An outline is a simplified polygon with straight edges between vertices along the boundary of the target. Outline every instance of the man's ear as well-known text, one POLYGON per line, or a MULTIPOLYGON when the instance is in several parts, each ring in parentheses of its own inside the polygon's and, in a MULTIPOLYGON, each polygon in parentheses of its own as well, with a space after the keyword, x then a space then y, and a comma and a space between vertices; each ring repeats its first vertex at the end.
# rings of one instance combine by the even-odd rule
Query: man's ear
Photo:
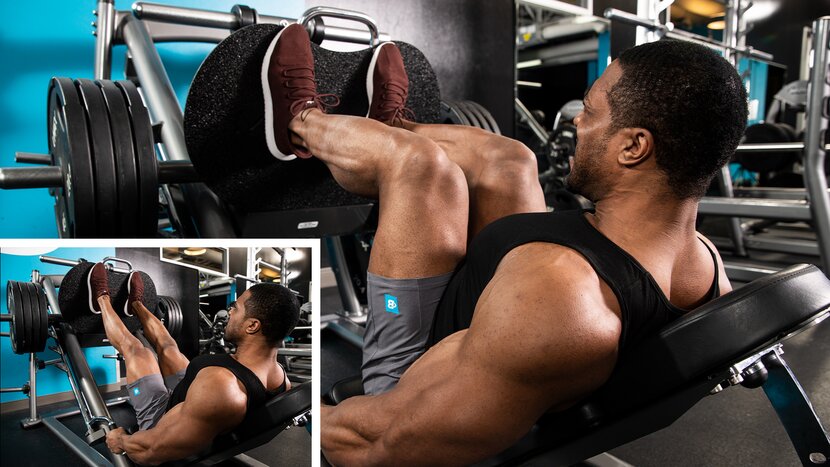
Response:
POLYGON ((261 330, 261 322, 257 319, 248 319, 245 328, 246 333, 250 334, 254 334, 260 330, 261 330))
POLYGON ((622 139, 622 145, 621 150, 618 154, 618 161, 621 165, 631 167, 638 165, 648 159, 654 153, 654 142, 652 133, 648 129, 636 128, 625 128, 621 130, 619 134, 622 139))

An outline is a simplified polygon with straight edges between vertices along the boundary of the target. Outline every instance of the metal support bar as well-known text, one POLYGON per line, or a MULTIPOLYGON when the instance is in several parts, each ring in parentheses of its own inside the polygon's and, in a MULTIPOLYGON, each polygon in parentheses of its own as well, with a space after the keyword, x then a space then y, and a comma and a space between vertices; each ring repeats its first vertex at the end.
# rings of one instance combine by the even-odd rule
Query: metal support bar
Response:
POLYGON ((23 392, 27 392, 28 388, 24 386, 22 387, 21 387, 0 388, 0 393, 23 392))
POLYGON ((808 88, 805 141, 805 154, 804 158, 805 170, 804 179, 809 196, 814 228, 815 227, 825 275, 830 273, 830 199, 827 192, 828 186, 824 170, 826 151, 824 138, 827 127, 827 119, 823 117, 822 112, 828 91, 828 85, 826 78, 828 71, 828 40, 830 40, 830 16, 825 16, 813 22, 813 61, 808 88))
POLYGON ((339 237, 329 237, 327 240, 332 268, 335 275, 342 302, 346 312, 350 316, 355 315, 359 316, 364 314, 363 310, 356 293, 350 276, 341 238, 339 237))
MULTIPOLYGON (((138 18, 151 21, 229 30, 233 30, 239 28, 239 19, 236 14, 214 11, 177 7, 142 2, 138 2, 133 5, 133 14, 138 18)), ((364 44, 369 44, 372 39, 372 35, 368 30, 329 26, 322 27, 323 37, 326 40, 364 44)), ((287 25, 298 21, 295 19, 276 16, 264 15, 257 13, 256 22, 260 24, 276 24, 287 25)), ((380 42, 390 41, 391 37, 385 33, 378 33, 380 42)))
POLYGON ((615 20, 656 31, 662 32, 665 37, 693 42, 722 50, 729 49, 735 52, 763 60, 772 61, 774 57, 770 54, 756 50, 751 47, 734 47, 730 48, 718 41, 706 37, 680 30, 669 28, 656 21, 651 21, 627 12, 613 8, 609 8, 604 11, 603 16, 608 19, 615 20))
MULTIPOLYGON (((736 256, 747 256, 744 244, 743 232, 740 224, 740 219, 736 217, 732 217, 729 221, 730 233, 730 237, 733 243, 733 251, 736 256)), ((717 175, 717 181, 723 197, 730 199, 734 198, 732 180, 728 165, 723 165, 717 175)))
POLYGON ((94 65, 94 77, 97 79, 110 79, 111 75, 111 62, 113 38, 116 24, 115 22, 116 14, 114 4, 114 0, 98 0, 96 14, 97 14, 96 39, 94 65))
MULTIPOLYGON (((54 264, 71 267, 77 266, 81 261, 42 255, 38 258, 41 262, 54 264)), ((119 273, 128 274, 131 272, 131 269, 127 269, 113 266, 111 266, 107 269, 119 273)), ((48 278, 50 276, 43 276, 48 278)), ((117 261, 123 261, 122 259, 117 261)), ((108 258, 111 259, 116 259, 114 258, 108 258)))
POLYGON ((819 458, 830 459, 830 438, 815 412, 809 399, 787 364, 781 355, 780 348, 762 358, 769 374, 767 382, 763 385, 763 389, 786 431, 803 465, 817 465, 823 463, 819 458))
POLYGON ((87 444, 74 433, 64 425, 56 417, 48 417, 43 420, 43 424, 77 455, 89 465, 95 467, 103 466, 110 467, 113 465, 95 449, 87 444))
POLYGON ((529 127, 536 137, 543 143, 547 144, 549 137, 546 130, 532 115, 525 105, 516 97, 514 100, 514 107, 520 118, 527 123, 529 127))
POLYGON ((44 291, 51 312, 50 317, 55 316, 56 318, 62 316, 60 308, 57 294, 55 290, 55 285, 52 279, 53 275, 42 275, 40 278, 40 282, 44 291))
POLYGON ((25 419, 21 422, 23 425, 27 425, 39 422, 40 418, 37 411, 37 358, 35 353, 30 353, 29 364, 29 382, 30 390, 28 395, 29 399, 29 418, 25 419))
POLYGON ((145 25, 138 19, 132 16, 125 16, 120 26, 124 41, 130 52, 148 106, 157 122, 164 122, 161 128, 161 136, 170 160, 189 161, 183 131, 183 118, 180 106, 167 73, 145 25))
POLYGON ((811 219, 810 207, 805 201, 791 200, 776 200, 745 198, 703 197, 700 202, 698 212, 702 214, 726 216, 732 216, 799 221, 806 221, 811 219))
MULTIPOLYGON (((66 352, 65 359, 70 369, 70 378, 76 380, 78 388, 89 408, 91 419, 89 426, 90 431, 102 430, 107 433, 112 429, 108 422, 112 418, 98 388, 79 343, 71 327, 65 323, 59 323, 58 339, 62 349, 66 352)), ((133 464, 123 455, 110 454, 114 465, 126 467, 133 464)))
POLYGON ((20 163, 26 163, 46 165, 50 165, 52 162, 51 156, 48 154, 33 153, 23 152, 15 152, 15 162, 20 163))

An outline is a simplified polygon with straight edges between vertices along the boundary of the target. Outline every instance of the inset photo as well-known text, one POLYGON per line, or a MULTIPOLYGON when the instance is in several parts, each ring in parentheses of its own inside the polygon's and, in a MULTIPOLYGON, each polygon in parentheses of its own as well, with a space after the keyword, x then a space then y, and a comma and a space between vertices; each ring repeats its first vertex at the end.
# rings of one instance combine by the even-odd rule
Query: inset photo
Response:
POLYGON ((313 297, 319 297, 313 277, 319 277, 318 240, 272 241, 280 246, 230 247, 209 244, 144 247, 3 247, 0 251, 2 302, 0 352, 1 465, 121 466, 140 465, 311 465, 312 345, 313 297))

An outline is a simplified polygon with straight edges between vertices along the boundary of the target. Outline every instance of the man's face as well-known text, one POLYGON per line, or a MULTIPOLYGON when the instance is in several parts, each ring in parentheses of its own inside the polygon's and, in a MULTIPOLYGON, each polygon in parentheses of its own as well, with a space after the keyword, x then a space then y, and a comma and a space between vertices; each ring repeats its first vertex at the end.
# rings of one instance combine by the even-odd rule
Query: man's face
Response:
POLYGON ((246 325, 246 318, 245 303, 247 300, 249 295, 246 290, 235 302, 234 301, 228 309, 229 317, 225 330, 225 340, 238 345, 245 334, 244 330, 246 325))
POLYGON ((577 130, 577 143, 569 175, 566 180, 567 188, 571 191, 580 194, 592 201, 596 201, 602 197, 608 185, 610 174, 609 165, 605 162, 609 159, 608 146, 609 136, 608 131, 611 124, 611 115, 610 108, 607 98, 607 93, 618 80, 621 74, 621 69, 615 60, 604 72, 587 92, 584 101, 584 110, 574 120, 577 130))

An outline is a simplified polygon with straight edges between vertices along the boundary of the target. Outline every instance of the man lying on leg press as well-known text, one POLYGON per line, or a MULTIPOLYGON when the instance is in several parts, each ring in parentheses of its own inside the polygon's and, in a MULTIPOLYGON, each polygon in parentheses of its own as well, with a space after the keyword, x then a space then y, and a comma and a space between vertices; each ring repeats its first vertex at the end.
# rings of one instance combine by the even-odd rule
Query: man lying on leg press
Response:
POLYGON ((109 341, 124 358, 129 396, 136 413, 140 430, 130 436, 122 427, 107 434, 107 444, 112 453, 128 455, 135 462, 145 465, 155 465, 168 461, 182 459, 198 453, 211 445, 215 438, 235 428, 250 414, 275 395, 291 388, 283 368, 276 361, 278 345, 297 323, 299 316, 299 303, 291 291, 279 285, 257 284, 246 290, 229 309, 229 320, 225 330, 225 339, 237 346, 235 355, 202 355, 190 361, 180 352, 176 343, 163 325, 142 303, 143 283, 139 274, 133 272, 128 279, 129 297, 123 313, 131 316, 134 312, 141 324, 147 339, 155 349, 155 354, 130 333, 114 309, 110 300, 106 267, 100 262, 90 269, 88 280, 91 310, 102 315, 105 331, 109 341))
POLYGON ((533 153, 518 142, 469 127, 414 124, 402 119, 408 81, 395 45, 384 44, 375 51, 366 85, 371 103, 368 118, 326 114, 314 84, 313 61, 305 29, 291 25, 276 37, 263 63, 268 148, 279 158, 317 156, 346 190, 380 199, 379 223, 369 263, 370 316, 364 341, 363 379, 367 394, 321 410, 321 446, 330 463, 340 465, 469 464, 500 452, 525 434, 543 413, 568 408, 603 384, 627 349, 674 318, 731 289, 713 246, 694 229, 699 200, 718 170, 729 160, 741 137, 747 117, 746 93, 735 70, 713 51, 688 43, 662 41, 629 49, 610 65, 585 96, 585 109, 576 119, 578 141, 569 184, 596 204, 594 212, 546 213, 533 153))

